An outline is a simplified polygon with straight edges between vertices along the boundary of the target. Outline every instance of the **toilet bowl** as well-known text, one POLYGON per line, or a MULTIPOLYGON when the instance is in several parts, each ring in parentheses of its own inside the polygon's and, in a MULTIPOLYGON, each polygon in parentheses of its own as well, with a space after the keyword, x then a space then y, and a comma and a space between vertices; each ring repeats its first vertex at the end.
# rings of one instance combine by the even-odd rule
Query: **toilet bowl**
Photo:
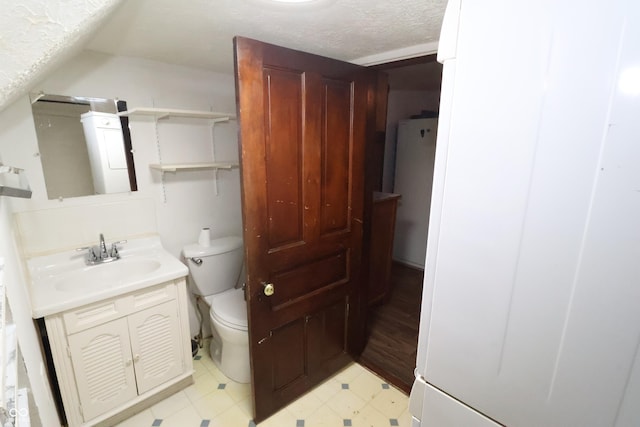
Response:
POLYGON ((244 300, 244 293, 242 289, 230 289, 219 294, 205 298, 206 302, 210 307, 209 316, 212 327, 212 338, 210 346, 210 353, 213 360, 221 371, 229 378, 240 383, 246 383, 250 382, 249 342, 248 337, 246 304, 244 300))
POLYGON ((190 271, 190 285, 192 292, 200 297, 206 303, 209 313, 202 316, 203 320, 209 317, 212 336, 210 351, 212 359, 223 374, 232 380, 241 383, 250 382, 250 370, 246 304, 243 290, 236 288, 242 266, 243 255, 241 238, 234 236, 212 239, 207 247, 197 243, 184 246, 183 253, 190 271))

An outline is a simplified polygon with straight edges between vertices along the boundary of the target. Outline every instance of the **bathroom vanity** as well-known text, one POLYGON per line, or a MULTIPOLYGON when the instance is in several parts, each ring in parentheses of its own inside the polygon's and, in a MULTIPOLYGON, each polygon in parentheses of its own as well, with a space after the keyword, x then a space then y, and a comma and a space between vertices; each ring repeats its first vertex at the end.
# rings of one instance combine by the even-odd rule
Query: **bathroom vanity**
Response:
POLYGON ((187 297, 185 279, 187 268, 163 249, 156 237, 129 241, 120 251, 121 259, 106 264, 89 266, 69 253, 59 254, 36 258, 28 262, 32 282, 33 318, 43 318, 48 338, 48 342, 66 418, 69 426, 94 425, 111 425, 191 384, 193 372, 187 310, 187 297))

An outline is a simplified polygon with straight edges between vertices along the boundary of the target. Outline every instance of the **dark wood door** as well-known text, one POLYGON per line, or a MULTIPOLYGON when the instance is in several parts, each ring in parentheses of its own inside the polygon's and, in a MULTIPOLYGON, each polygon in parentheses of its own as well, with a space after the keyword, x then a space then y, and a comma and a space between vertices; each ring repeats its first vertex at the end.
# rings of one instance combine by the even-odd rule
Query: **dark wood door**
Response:
POLYGON ((234 40, 241 168, 244 238, 246 256, 249 330, 255 422, 261 421, 347 364, 353 355, 362 349, 366 300, 363 246, 365 199, 365 141, 374 124, 377 73, 363 67, 238 37, 234 40), (272 285, 273 295, 267 295, 272 285))

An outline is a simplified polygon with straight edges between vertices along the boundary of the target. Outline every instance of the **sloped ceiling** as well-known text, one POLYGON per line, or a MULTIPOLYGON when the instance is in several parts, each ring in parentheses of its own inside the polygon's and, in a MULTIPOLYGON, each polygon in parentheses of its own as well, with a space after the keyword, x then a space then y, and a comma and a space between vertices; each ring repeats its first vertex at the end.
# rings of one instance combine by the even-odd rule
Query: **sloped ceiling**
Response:
POLYGON ((138 0, 125 2, 85 48, 112 54, 140 57, 223 72, 233 72, 232 38, 238 35, 348 61, 352 61, 386 52, 410 48, 435 50, 446 0, 316 0, 307 5, 295 4, 278 4, 268 0, 189 0, 178 2, 174 0, 138 0))
POLYGON ((27 92, 30 86, 43 77, 56 66, 79 51, 122 0, 14 0, 3 2, 0 18, 0 111, 19 96, 27 92))
POLYGON ((0 110, 24 93, 49 71, 79 50, 86 49, 117 55, 139 57, 226 73, 233 72, 232 38, 239 35, 335 58, 367 65, 391 59, 402 59, 436 51, 446 0, 312 0, 308 5, 276 4, 269 0, 48 0, 14 0, 0 16, 0 110))

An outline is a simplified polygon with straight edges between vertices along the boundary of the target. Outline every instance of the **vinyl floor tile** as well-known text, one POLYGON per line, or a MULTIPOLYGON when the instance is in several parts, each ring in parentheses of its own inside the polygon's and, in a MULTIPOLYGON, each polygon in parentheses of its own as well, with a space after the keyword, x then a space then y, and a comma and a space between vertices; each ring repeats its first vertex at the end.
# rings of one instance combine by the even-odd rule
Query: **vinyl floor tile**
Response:
POLYGON ((252 420, 252 403, 251 388, 249 384, 238 384, 225 377, 218 369, 208 355, 208 345, 199 351, 201 358, 194 361, 194 384, 120 423, 116 427, 150 427, 154 425, 161 427, 341 427, 349 426, 356 427, 410 427, 411 419, 408 409, 408 397, 396 388, 387 384, 384 380, 356 363, 351 364, 288 406, 257 425, 252 420))

